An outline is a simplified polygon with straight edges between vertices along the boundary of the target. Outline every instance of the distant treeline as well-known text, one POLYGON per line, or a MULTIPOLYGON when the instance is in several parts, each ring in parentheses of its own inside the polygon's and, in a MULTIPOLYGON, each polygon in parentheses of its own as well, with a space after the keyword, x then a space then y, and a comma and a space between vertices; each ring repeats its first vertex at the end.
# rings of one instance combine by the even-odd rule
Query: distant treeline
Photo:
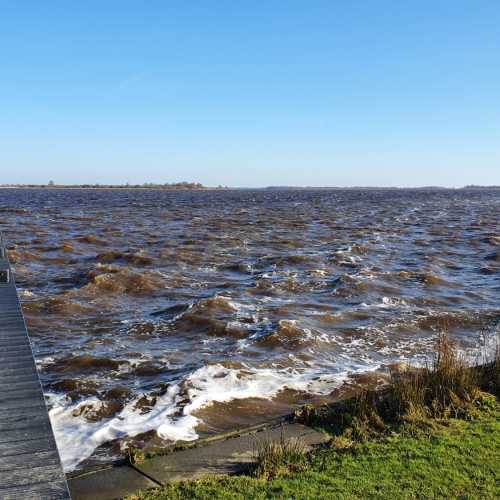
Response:
MULTIPOLYGON (((0 187, 25 188, 55 188, 90 189, 142 189, 153 189, 176 190, 196 190, 211 189, 199 183, 193 182, 163 183, 164 184, 157 183, 129 184, 129 183, 121 185, 109 184, 73 184, 69 185, 57 184, 51 181, 47 184, 4 184, 0 187)), ((222 189, 222 186, 217 187, 222 189)))

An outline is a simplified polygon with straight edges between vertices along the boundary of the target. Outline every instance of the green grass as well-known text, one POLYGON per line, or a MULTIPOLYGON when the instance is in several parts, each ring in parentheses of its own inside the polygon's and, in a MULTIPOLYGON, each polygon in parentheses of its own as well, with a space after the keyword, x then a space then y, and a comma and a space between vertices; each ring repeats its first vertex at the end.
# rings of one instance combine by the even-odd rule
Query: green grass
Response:
POLYGON ((427 428, 419 430, 412 424, 404 425, 395 433, 366 440, 343 452, 333 448, 317 451, 311 455, 308 467, 303 471, 295 471, 270 480, 246 476, 212 478, 200 481, 172 484, 160 489, 148 491, 132 498, 147 500, 174 499, 247 499, 285 498, 310 499, 335 498, 382 498, 386 499, 409 498, 500 498, 500 404, 490 396, 478 410, 469 415, 469 420, 457 419, 438 420, 427 428))

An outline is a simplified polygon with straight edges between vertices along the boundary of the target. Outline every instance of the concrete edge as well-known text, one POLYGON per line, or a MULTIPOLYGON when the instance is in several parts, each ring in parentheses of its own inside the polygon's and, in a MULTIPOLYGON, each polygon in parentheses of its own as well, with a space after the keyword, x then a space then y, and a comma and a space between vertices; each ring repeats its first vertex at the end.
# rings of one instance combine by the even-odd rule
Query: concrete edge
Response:
MULTIPOLYGON (((167 481, 153 473, 150 474, 144 465, 157 461, 161 462, 171 460, 173 455, 186 453, 190 453, 197 448, 208 449, 220 442, 237 441, 241 438, 252 438, 259 435, 265 436, 267 432, 271 432, 294 424, 283 419, 276 419, 271 422, 253 426, 219 435, 200 439, 181 449, 169 448, 167 453, 157 454, 139 464, 123 463, 104 467, 97 470, 89 470, 78 473, 68 474, 68 484, 73 500, 113 500, 145 490, 163 486, 166 482, 184 480, 191 478, 196 479, 208 474, 186 471, 189 477, 173 477, 167 481)), ((232 459, 230 454, 221 459, 230 465, 232 459)), ((239 472, 234 468, 234 472, 224 472, 221 474, 229 474, 239 472)), ((318 432, 311 428, 304 425, 313 433, 318 432)), ((247 446, 249 452, 253 451, 247 446)))

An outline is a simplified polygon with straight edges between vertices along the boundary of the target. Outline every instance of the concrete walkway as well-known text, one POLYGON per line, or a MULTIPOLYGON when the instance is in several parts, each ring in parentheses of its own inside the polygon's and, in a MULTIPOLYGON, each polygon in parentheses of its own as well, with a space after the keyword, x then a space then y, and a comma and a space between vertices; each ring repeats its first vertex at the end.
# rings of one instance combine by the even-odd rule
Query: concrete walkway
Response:
POLYGON ((70 491, 74 500, 110 500, 129 495, 141 489, 146 489, 165 484, 170 481, 191 480, 214 474, 233 474, 244 471, 254 460, 255 451, 259 444, 267 440, 279 440, 282 435, 286 438, 299 438, 309 448, 325 443, 329 438, 324 434, 302 425, 293 423, 286 423, 282 425, 262 426, 257 430, 242 433, 234 437, 214 439, 189 448, 153 458, 137 465, 117 467, 83 475, 69 480, 70 491))

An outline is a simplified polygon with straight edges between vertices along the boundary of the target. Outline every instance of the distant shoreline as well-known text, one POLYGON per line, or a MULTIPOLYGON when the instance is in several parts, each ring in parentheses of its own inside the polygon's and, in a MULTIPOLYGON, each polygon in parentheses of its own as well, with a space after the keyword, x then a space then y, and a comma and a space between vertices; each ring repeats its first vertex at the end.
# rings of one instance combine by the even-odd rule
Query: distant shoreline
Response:
POLYGON ((89 184, 75 185, 55 185, 19 184, 6 184, 0 185, 0 189, 33 189, 56 190, 60 189, 99 190, 151 190, 174 191, 216 191, 239 190, 255 190, 284 191, 288 190, 307 191, 346 191, 350 190, 379 191, 398 191, 402 190, 421 191, 454 191, 469 190, 473 191, 490 190, 500 190, 500 185, 486 186, 479 186, 471 185, 460 187, 451 187, 429 186, 416 187, 358 186, 347 186, 343 187, 333 186, 278 186, 256 187, 204 186, 200 184, 183 183, 166 185, 156 184, 134 185, 93 185, 89 184))
POLYGON ((129 190, 156 190, 175 191, 188 190, 193 191, 216 190, 220 190, 229 189, 226 187, 208 187, 195 183, 190 183, 168 184, 164 185, 150 183, 152 184, 136 185, 87 184, 75 185, 64 185, 55 184, 51 185, 29 184, 4 184, 0 185, 0 189, 45 189, 49 190, 64 189, 87 189, 91 190, 106 189, 129 190))

